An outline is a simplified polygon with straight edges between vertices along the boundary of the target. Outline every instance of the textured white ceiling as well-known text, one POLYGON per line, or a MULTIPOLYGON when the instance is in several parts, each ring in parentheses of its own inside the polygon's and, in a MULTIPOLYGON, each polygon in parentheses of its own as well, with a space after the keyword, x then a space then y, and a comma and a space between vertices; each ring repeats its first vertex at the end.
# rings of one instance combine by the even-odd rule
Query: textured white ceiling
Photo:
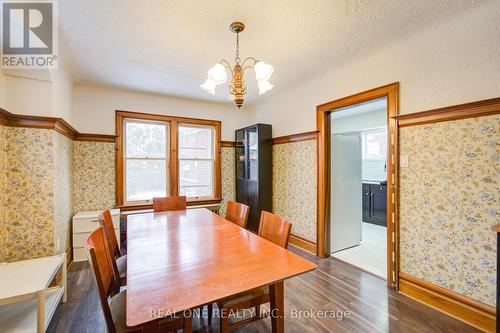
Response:
MULTIPOLYGON (((271 95, 323 71, 373 51, 379 47, 452 17, 471 10, 489 0, 332 0, 328 1, 310 0, 269 1, 259 0, 170 1, 154 0, 60 0, 60 46, 64 54, 70 58, 70 68, 74 81, 83 83, 114 86, 176 96, 201 99, 227 101, 227 85, 219 87, 215 97, 204 92, 199 87, 206 77, 207 70, 221 58, 234 59, 234 35, 228 31, 228 24, 238 19, 246 24, 246 29, 241 35, 241 57, 253 56, 272 64, 275 69, 271 82, 276 85, 271 95)), ((250 91, 246 103, 256 102, 254 73, 247 77, 250 91)))

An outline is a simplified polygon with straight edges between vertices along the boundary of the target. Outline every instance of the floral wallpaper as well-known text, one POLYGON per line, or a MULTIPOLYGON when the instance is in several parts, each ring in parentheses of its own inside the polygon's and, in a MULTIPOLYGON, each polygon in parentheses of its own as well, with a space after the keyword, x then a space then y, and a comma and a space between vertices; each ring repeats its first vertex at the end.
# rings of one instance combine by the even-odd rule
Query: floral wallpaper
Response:
POLYGON ((289 220, 292 224, 292 233, 314 241, 316 240, 316 223, 317 177, 317 153, 316 140, 310 140, 298 142, 273 145, 273 212, 289 220))
POLYGON ((6 212, 5 208, 6 190, 6 184, 5 173, 6 163, 5 159, 6 137, 6 126, 0 126, 0 262, 3 262, 7 260, 6 251, 6 244, 8 237, 6 222, 6 212))
POLYGON ((497 115, 400 128, 400 155, 409 156, 409 166, 400 168, 400 257, 401 271, 421 279, 490 305, 494 305, 496 297, 496 235, 489 229, 494 225, 500 223, 500 189, 499 185, 500 159, 499 139, 500 135, 500 116, 497 115))
POLYGON ((231 200, 235 201, 236 196, 235 159, 235 148, 231 147, 223 147, 221 150, 221 172, 222 200, 220 209, 219 213, 221 216, 225 216, 227 201, 231 200))
POLYGON ((73 173, 74 177, 73 204, 73 212, 97 210, 115 207, 115 144, 102 142, 75 141, 74 146, 73 173))
POLYGON ((54 252, 59 253, 65 252, 71 243, 71 224, 73 212, 72 208, 73 186, 73 141, 70 139, 53 130, 54 150, 54 215, 54 243, 55 245, 54 252), (59 250, 57 247, 59 241, 59 250))
POLYGON ((5 192, 4 205, 5 211, 4 234, 4 260, 14 261, 37 257, 53 255, 54 188, 53 180, 54 174, 54 153, 53 130, 7 127, 5 131, 6 139, 4 152, 5 156, 5 192))

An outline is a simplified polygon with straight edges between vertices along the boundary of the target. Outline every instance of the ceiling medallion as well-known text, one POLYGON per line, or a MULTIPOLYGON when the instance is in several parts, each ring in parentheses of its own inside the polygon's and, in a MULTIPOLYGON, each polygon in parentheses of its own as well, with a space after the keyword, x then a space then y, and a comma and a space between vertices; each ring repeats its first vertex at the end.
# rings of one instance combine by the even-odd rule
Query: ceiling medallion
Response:
POLYGON ((239 22, 233 22, 230 26, 230 31, 236 34, 236 45, 235 64, 233 68, 228 61, 223 59, 209 69, 206 81, 200 85, 201 88, 214 96, 216 86, 223 84, 227 81, 227 76, 226 69, 228 69, 232 77, 229 89, 230 98, 234 100, 237 107, 240 108, 243 104, 245 95, 247 91, 247 86, 244 77, 245 69, 254 69, 259 90, 259 96, 273 88, 273 85, 268 82, 274 70, 272 66, 252 57, 248 57, 241 61, 239 54, 239 33, 243 31, 245 27, 243 23, 239 22))

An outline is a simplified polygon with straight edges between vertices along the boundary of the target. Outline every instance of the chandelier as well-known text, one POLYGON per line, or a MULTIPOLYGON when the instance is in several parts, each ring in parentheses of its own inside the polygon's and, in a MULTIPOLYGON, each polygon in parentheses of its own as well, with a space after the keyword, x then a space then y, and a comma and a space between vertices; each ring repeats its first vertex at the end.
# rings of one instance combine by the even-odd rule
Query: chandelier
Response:
POLYGON ((243 31, 245 27, 243 23, 239 22, 233 22, 230 26, 230 31, 236 34, 236 45, 235 64, 233 68, 228 61, 223 59, 209 69, 206 81, 200 85, 201 88, 214 96, 216 86, 223 84, 227 81, 227 77, 226 68, 231 74, 231 82, 229 89, 230 98, 234 100, 237 107, 240 108, 243 104, 245 95, 247 91, 247 86, 244 78, 244 74, 247 69, 254 69, 260 96, 274 87, 269 81, 274 70, 272 66, 252 57, 248 57, 241 61, 239 53, 239 33, 243 31))

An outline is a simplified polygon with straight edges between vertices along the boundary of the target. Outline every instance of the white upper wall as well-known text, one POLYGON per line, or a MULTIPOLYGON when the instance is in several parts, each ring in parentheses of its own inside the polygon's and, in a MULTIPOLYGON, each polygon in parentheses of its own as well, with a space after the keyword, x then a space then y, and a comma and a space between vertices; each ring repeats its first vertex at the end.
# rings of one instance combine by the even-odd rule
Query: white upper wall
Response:
POLYGON ((72 112, 71 108, 72 90, 72 86, 71 77, 63 65, 57 69, 51 70, 12 70, 0 72, 0 107, 14 114, 54 117, 62 118, 71 124, 72 120, 72 112))
POLYGON ((59 56, 59 65, 57 69, 50 71, 52 82, 52 92, 53 112, 53 116, 62 118, 72 125, 72 106, 73 84, 68 62, 68 57, 61 49, 59 56))
POLYGON ((500 96, 500 25, 497 20, 500 15, 500 1, 492 1, 463 14, 426 29, 410 38, 402 39, 394 43, 382 46, 377 51, 360 56, 338 67, 327 70, 321 75, 279 92, 280 86, 276 85, 274 95, 258 97, 256 107, 239 110, 231 104, 220 104, 117 89, 80 85, 74 86, 63 65, 60 70, 52 71, 47 79, 0 74, 0 106, 13 113, 20 114, 62 117, 79 131, 84 133, 115 134, 114 123, 114 110, 119 109, 141 112, 222 120, 222 140, 234 140, 234 130, 258 122, 273 124, 273 137, 314 130, 316 126, 315 109, 316 105, 396 81, 400 81, 400 113, 408 113, 500 96))
POLYGON ((43 80, 0 74, 2 85, 3 85, 1 106, 6 110, 15 114, 46 116, 52 116, 52 82, 43 80))
POLYGON ((500 25, 498 19, 500 15, 500 1, 495 1, 473 11, 423 31, 408 39, 401 40, 391 45, 386 45, 374 53, 367 54, 341 67, 332 69, 324 74, 281 93, 277 93, 259 102, 255 107, 257 121, 273 124, 273 137, 309 131, 316 129, 316 105, 397 81, 400 81, 400 113, 409 113, 496 97, 500 97, 500 25))
POLYGON ((250 109, 237 109, 235 105, 206 102, 131 91, 119 89, 79 85, 73 87, 72 125, 81 133, 115 134, 115 110, 123 110, 137 112, 216 120, 222 121, 222 140, 229 140, 234 141, 234 131, 239 128, 247 126, 254 122, 254 112, 250 109))

